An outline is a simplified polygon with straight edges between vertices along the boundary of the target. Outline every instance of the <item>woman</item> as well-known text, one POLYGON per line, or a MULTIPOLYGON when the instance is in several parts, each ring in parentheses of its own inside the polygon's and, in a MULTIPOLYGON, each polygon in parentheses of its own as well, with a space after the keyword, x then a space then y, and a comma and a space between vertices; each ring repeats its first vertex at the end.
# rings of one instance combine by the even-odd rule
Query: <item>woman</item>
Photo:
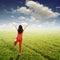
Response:
POLYGON ((23 33, 26 28, 28 25, 26 25, 24 29, 23 29, 22 25, 19 25, 18 30, 15 24, 15 26, 16 28, 18 33, 17 36, 15 43, 14 41, 14 45, 15 47, 18 41, 19 45, 19 55, 22 51, 22 39, 23 33))

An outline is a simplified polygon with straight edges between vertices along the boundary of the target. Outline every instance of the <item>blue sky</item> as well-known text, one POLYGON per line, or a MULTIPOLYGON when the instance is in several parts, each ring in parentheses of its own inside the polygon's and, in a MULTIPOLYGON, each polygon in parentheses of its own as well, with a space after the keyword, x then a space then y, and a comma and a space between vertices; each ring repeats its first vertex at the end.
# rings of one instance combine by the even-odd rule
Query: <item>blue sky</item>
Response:
MULTIPOLYGON (((31 4, 29 5, 30 2, 28 3, 28 1, 30 1, 30 0, 0 0, 0 24, 4 24, 5 23, 6 24, 6 23, 16 22, 16 23, 21 23, 21 22, 24 22, 24 19, 25 19, 25 22, 29 20, 35 20, 36 22, 35 23, 39 24, 39 20, 41 24, 41 21, 43 21, 44 22, 44 25, 46 23, 48 24, 48 23, 51 24, 51 23, 54 23, 56 21, 56 24, 58 24, 59 25, 60 24, 60 16, 59 15, 60 14, 60 0, 32 0, 32 7, 31 4), (44 16, 45 14, 44 10, 43 13, 41 13, 42 10, 41 11, 40 10, 38 10, 37 6, 38 6, 39 3, 39 8, 42 5, 42 9, 44 9, 46 7, 47 10, 48 10, 48 12, 46 12, 47 13, 46 16, 44 16), (52 15, 49 15, 49 16, 47 14, 49 14, 48 12, 50 12, 51 11, 52 15), (34 8, 34 6, 33 3, 35 4, 36 3, 36 8, 34 8), (55 12, 58 13, 56 16, 55 12), (34 9, 36 9, 34 13, 34 9), (39 13, 41 13, 40 16, 39 13), (54 17, 53 14, 55 14, 54 17), (50 18, 47 18, 47 16, 50 18), (40 19, 39 17, 41 17, 40 19), (50 21, 48 22, 48 20, 50 21), (36 12, 37 12, 37 15, 36 12), (22 10, 24 10, 22 11, 22 10), (33 11, 31 12, 31 11, 33 11), (33 14, 32 13, 33 12, 33 14), (27 14, 27 13, 29 13, 27 14), (43 19, 41 20, 41 19, 43 19), (26 3, 27 2, 27 3, 26 3), (53 17, 52 17, 53 16, 53 17)), ((29 21, 30 23, 31 21, 29 21)), ((46 11, 46 10, 45 11, 46 11)), ((32 22, 33 22, 33 21, 32 22)))

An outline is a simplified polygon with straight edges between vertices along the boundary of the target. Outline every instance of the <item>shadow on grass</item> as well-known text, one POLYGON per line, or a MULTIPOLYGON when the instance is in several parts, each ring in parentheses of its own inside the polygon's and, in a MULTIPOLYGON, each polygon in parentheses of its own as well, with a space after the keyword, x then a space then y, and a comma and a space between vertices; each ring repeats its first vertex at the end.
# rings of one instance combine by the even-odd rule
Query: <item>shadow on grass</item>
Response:
POLYGON ((11 56, 9 60, 13 60, 13 56, 12 58, 11 56))
MULTIPOLYGON (((21 55, 17 55, 16 59, 15 60, 19 60, 20 56, 21 55)), ((11 56, 9 60, 14 60, 14 58, 12 57, 11 56)))
POLYGON ((21 55, 17 55, 16 60, 19 60, 20 56, 21 55))

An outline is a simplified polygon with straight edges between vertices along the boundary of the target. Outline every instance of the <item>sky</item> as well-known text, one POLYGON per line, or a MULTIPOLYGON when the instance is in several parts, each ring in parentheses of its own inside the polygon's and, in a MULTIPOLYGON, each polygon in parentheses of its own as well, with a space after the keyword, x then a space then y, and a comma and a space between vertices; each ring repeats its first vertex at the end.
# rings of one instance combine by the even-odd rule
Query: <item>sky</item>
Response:
POLYGON ((41 25, 39 24, 46 25, 52 25, 56 24, 58 27, 60 24, 60 0, 0 0, 0 27, 3 26, 5 26, 7 23, 8 25, 14 22, 19 24, 22 23, 29 23, 36 24, 41 25))

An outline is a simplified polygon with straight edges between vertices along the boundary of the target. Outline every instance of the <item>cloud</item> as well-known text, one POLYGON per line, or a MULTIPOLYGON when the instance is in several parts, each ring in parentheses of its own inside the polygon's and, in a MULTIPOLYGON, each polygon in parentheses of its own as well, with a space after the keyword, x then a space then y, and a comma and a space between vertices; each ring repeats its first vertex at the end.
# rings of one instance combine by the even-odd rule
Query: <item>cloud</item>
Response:
POLYGON ((19 23, 13 22, 8 23, 0 24, 0 30, 4 29, 3 30, 5 29, 10 30, 14 29, 15 31, 15 25, 17 27, 22 23, 17 24, 19 23))
POLYGON ((26 5, 27 6, 30 8, 24 7, 19 8, 18 7, 17 12, 23 13, 29 15, 30 14, 36 18, 38 19, 42 19, 55 18, 60 15, 58 12, 54 12, 49 8, 45 6, 42 4, 40 4, 36 2, 27 0, 26 5))
POLYGON ((55 25, 56 24, 56 20, 52 20, 54 21, 49 21, 45 23, 42 24, 51 25, 55 25))
POLYGON ((12 16, 11 14, 11 18, 14 18, 13 14, 12 16))
POLYGON ((0 30, 3 29, 11 29, 13 27, 9 24, 1 24, 0 26, 0 30))
POLYGON ((39 18, 46 19, 51 18, 55 18, 60 15, 58 12, 54 12, 49 8, 45 6, 42 4, 40 4, 36 2, 32 1, 28 1, 27 3, 26 1, 26 4, 32 12, 31 14, 36 17, 39 18))
POLYGON ((31 20, 34 21, 36 20, 35 17, 31 16, 31 20))
POLYGON ((31 22, 36 21, 35 17, 32 16, 28 17, 21 16, 17 18, 21 21, 24 21, 28 23, 29 22, 31 22))
POLYGON ((56 6, 56 8, 60 9, 60 6, 56 6))
POLYGON ((2 28, 6 27, 6 24, 2 24, 1 26, 0 24, 0 28, 2 28))
POLYGON ((31 10, 26 8, 27 7, 22 7, 16 10, 18 11, 18 12, 26 14, 30 14, 31 12, 31 10))
POLYGON ((0 25, 0 30, 15 30, 17 26, 17 29, 19 25, 22 25, 24 29, 24 27, 28 24, 26 22, 22 22, 18 24, 19 23, 13 22, 8 23, 6 24, 7 23, 1 24, 0 25))
POLYGON ((27 19, 23 16, 18 17, 19 20, 25 20, 27 19))
MULTIPOLYGON (((40 22, 40 24, 44 24, 45 22, 48 22, 47 24, 54 24, 53 20, 57 17, 60 16, 60 13, 52 11, 53 10, 47 7, 47 6, 44 6, 44 5, 37 2, 35 2, 31 0, 26 0, 26 4, 25 4, 26 6, 22 6, 22 7, 20 7, 18 6, 17 9, 12 9, 12 11, 13 13, 17 13, 18 12, 18 14, 22 13, 22 15, 19 16, 18 18, 18 20, 20 20, 20 21, 25 21, 25 22, 33 22, 34 21, 35 24, 37 22, 37 23, 40 22), (25 16, 25 15, 27 15, 25 16), (26 16, 28 16, 26 17, 26 16), (52 21, 51 20, 52 19, 52 21), (49 21, 49 22, 48 21, 49 21)), ((12 16, 13 17, 13 16, 12 16)))

